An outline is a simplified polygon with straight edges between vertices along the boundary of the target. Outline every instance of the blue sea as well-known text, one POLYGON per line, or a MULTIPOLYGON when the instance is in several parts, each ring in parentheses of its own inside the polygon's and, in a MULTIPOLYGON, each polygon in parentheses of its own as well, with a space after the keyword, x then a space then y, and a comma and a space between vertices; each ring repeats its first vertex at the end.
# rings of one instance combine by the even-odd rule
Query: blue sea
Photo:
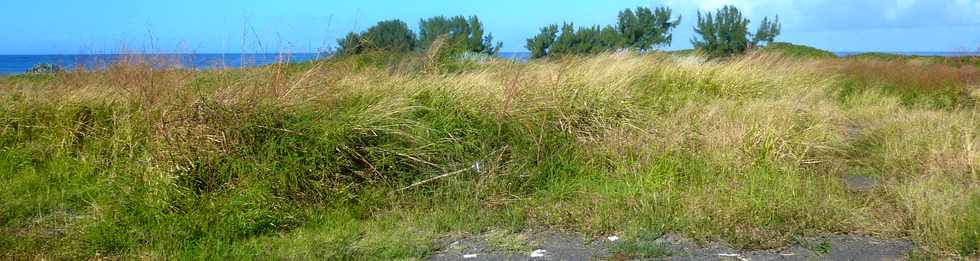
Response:
MULTIPOLYGON (((266 53, 268 54, 254 53, 245 54, 237 53, 228 53, 224 54, 164 54, 142 55, 151 58, 161 58, 172 64, 178 64, 186 68, 204 69, 221 68, 235 68, 266 65, 279 62, 301 62, 314 60, 324 57, 320 54, 312 53, 278 54, 266 53)), ((69 69, 80 67, 88 69, 97 69, 116 62, 127 57, 133 57, 133 55, 109 54, 91 54, 87 55, 0 55, 0 75, 8 75, 24 73, 36 64, 57 64, 69 69)), ((908 55, 935 56, 945 56, 949 57, 969 55, 978 55, 952 52, 895 52, 895 54, 908 55)), ((525 52, 502 52, 497 55, 503 58, 524 61, 529 59, 531 53, 525 52)), ((836 52, 835 54, 842 57, 860 54, 864 52, 836 52)))
POLYGON ((145 58, 150 61, 163 60, 169 65, 177 65, 187 68, 203 69, 222 68, 234 68, 266 65, 279 62, 301 62, 314 60, 320 58, 321 54, 311 53, 285 54, 257 53, 242 54, 237 53, 229 53, 225 54, 162 54, 140 55, 104 54, 72 55, 0 55, 0 75, 20 74, 25 72, 37 64, 56 64, 68 69, 82 67, 88 69, 98 69, 128 58, 145 58))

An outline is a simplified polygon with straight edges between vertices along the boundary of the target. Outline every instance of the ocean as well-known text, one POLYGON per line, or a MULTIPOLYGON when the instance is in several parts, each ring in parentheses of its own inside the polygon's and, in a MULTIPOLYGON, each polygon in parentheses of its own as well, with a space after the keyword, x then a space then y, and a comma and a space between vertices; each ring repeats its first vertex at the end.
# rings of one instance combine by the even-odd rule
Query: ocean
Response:
MULTIPOLYGON (((203 69, 218 68, 236 68, 252 66, 261 66, 283 61, 292 62, 301 62, 314 60, 323 57, 319 54, 313 53, 279 54, 255 54, 227 53, 225 54, 166 54, 144 55, 143 56, 155 58, 163 58, 171 64, 175 63, 187 68, 203 69)), ((110 54, 96 54, 92 55, 0 55, 0 75, 22 74, 37 64, 56 64, 68 69, 72 69, 81 66, 88 69, 104 67, 126 57, 132 57, 132 55, 110 54)), ((950 57, 978 54, 968 54, 953 52, 893 52, 898 55, 945 56, 950 57)), ((529 52, 500 52, 498 56, 504 58, 525 61, 531 57, 529 52)), ((865 52, 834 52, 839 56, 843 57, 860 54, 865 52)))
POLYGON ((252 53, 246 54, 232 53, 224 54, 164 54, 142 55, 103 54, 83 55, 0 55, 0 75, 20 74, 25 72, 37 64, 53 64, 62 66, 68 69, 73 69, 81 66, 88 69, 103 68, 107 65, 128 57, 145 58, 152 60, 163 60, 170 64, 178 64, 183 67, 199 69, 220 68, 236 68, 250 66, 261 66, 283 61, 292 62, 303 62, 318 59, 321 55, 313 53, 283 54, 272 54, 252 53))

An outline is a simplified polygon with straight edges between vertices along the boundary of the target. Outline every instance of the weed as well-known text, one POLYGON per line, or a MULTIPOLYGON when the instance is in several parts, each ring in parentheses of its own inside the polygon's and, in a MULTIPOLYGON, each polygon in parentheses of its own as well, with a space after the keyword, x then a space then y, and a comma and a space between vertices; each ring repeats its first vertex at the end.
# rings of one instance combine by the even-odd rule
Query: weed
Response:
POLYGON ((518 252, 526 252, 531 250, 530 242, 524 233, 514 233, 502 230, 495 230, 486 234, 487 241, 492 248, 503 251, 518 252))

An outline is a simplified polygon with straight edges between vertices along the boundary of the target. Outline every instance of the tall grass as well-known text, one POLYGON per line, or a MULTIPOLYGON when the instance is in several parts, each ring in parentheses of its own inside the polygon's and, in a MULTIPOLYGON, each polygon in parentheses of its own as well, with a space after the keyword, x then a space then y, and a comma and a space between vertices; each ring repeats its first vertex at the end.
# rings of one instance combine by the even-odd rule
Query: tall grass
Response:
POLYGON ((437 240, 444 235, 547 228, 572 230, 590 234, 679 232, 701 240, 725 240, 745 249, 779 247, 804 234, 851 233, 915 240, 924 256, 976 256, 980 246, 978 149, 977 71, 971 68, 863 60, 805 59, 763 53, 720 62, 659 54, 621 53, 533 62, 434 60, 437 54, 404 57, 373 54, 247 69, 194 71, 128 59, 105 70, 0 78, 0 256, 47 258, 294 258, 363 259, 420 258, 435 250, 437 240), (870 176, 879 182, 870 192, 848 189, 843 178, 854 175, 870 176))

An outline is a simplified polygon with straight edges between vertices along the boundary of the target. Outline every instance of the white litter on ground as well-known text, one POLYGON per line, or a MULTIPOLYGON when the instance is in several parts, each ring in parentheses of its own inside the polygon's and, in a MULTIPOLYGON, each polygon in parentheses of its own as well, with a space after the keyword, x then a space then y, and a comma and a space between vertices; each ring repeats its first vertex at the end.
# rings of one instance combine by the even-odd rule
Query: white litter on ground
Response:
POLYGON ((538 249, 531 252, 530 257, 534 258, 537 257, 545 257, 547 252, 546 250, 542 249, 538 249))
POLYGON ((478 173, 482 172, 481 171, 481 163, 478 161, 471 166, 471 168, 472 170, 478 173))
POLYGON ((607 240, 614 242, 619 240, 620 238, 617 236, 610 236, 606 238, 609 239, 607 240))
POLYGON ((733 257, 739 260, 747 261, 750 260, 744 257, 739 254, 718 254, 718 256, 729 257, 733 257))
POLYGON ((465 259, 475 258, 479 255, 477 254, 464 254, 463 257, 465 259))

